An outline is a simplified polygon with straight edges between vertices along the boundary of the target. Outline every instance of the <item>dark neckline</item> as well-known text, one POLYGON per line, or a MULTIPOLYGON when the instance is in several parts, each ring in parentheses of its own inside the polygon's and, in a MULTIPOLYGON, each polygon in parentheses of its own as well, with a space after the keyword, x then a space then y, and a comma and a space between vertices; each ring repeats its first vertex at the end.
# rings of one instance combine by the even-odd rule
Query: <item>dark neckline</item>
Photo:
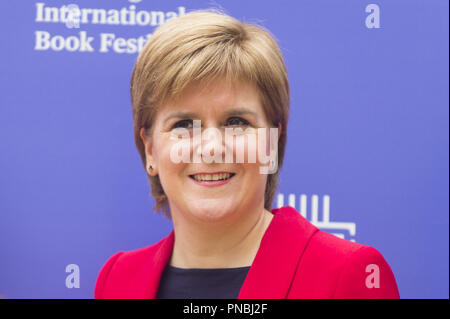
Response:
POLYGON ((171 271, 178 272, 205 272, 224 271, 232 271, 247 270, 251 268, 251 266, 240 267, 228 268, 181 268, 173 266, 169 264, 167 266, 171 271))

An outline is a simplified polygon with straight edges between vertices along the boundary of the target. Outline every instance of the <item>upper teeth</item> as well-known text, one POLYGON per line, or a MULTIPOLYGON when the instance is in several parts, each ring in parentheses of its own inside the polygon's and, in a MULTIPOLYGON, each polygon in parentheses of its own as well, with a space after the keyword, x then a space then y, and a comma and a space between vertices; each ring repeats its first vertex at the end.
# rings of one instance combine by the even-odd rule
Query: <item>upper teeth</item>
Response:
POLYGON ((210 180, 215 180, 228 179, 231 175, 231 173, 222 173, 218 174, 198 174, 194 175, 194 179, 199 181, 210 180))

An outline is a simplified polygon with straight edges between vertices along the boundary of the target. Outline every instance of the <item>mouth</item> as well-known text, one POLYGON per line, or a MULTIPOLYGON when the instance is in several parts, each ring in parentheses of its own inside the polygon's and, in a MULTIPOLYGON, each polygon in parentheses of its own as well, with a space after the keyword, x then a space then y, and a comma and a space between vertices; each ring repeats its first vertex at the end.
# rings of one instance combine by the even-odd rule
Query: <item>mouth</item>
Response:
POLYGON ((226 184, 236 175, 235 173, 225 172, 219 172, 209 173, 204 172, 200 173, 189 175, 190 179, 192 179, 197 185, 206 186, 220 186, 226 184))

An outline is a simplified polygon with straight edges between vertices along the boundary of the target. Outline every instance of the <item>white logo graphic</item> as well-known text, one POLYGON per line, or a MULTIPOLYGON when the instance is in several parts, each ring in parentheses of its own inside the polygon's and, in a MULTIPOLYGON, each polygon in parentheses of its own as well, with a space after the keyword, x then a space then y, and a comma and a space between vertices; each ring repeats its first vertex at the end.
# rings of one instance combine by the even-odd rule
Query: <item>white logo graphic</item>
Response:
POLYGON ((374 4, 368 4, 365 9, 366 13, 370 13, 366 18, 365 23, 367 28, 371 29, 374 28, 380 28, 380 9, 378 5, 374 4))
POLYGON ((65 284, 67 288, 71 289, 72 288, 80 288, 80 270, 78 265, 76 264, 68 264, 65 269, 66 273, 70 273, 66 278, 65 284))
MULTIPOLYGON (((309 221, 315 226, 322 230, 330 233, 340 238, 346 239, 346 233, 349 241, 355 242, 354 236, 356 235, 356 224, 351 222, 334 222, 330 221, 330 195, 323 195, 322 208, 322 218, 319 222, 319 208, 318 210, 319 199, 318 195, 311 195, 311 209, 309 221)), ((300 195, 300 208, 296 208, 296 196, 293 194, 289 194, 288 199, 288 205, 298 210, 303 217, 307 218, 307 195, 304 194, 300 195)), ((284 195, 280 193, 277 197, 277 208, 285 206, 284 201, 284 195)))

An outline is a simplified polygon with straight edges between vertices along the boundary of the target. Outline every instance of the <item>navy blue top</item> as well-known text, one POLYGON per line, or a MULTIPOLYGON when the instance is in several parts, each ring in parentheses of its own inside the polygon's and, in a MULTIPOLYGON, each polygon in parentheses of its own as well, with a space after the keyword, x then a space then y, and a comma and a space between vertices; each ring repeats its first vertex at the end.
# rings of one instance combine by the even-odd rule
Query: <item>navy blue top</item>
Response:
POLYGON ((191 269, 178 268, 168 264, 163 272, 156 297, 158 299, 237 299, 238 295, 246 277, 250 267, 226 268, 200 269, 195 268, 191 269))

